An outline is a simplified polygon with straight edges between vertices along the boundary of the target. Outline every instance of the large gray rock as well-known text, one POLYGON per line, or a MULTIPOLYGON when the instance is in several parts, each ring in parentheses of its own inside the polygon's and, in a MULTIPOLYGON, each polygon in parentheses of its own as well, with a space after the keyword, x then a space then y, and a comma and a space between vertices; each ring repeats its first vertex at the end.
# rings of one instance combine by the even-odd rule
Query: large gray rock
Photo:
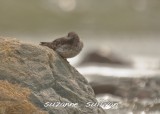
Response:
MULTIPOLYGON (((48 112, 50 114, 102 114, 105 112, 99 107, 86 107, 86 102, 97 102, 93 91, 91 87, 83 76, 73 67, 65 60, 59 56, 56 52, 46 47, 30 44, 20 42, 15 39, 9 38, 0 38, 0 80, 6 80, 10 83, 14 84, 18 84, 22 86, 31 90, 31 94, 29 96, 29 100, 37 107, 43 110, 48 112), (68 106, 64 107, 58 106, 59 107, 51 106, 45 106, 50 103, 56 103, 54 102, 67 103, 78 103, 78 106, 74 107, 68 106)), ((5 99, 0 99, 1 101, 5 99)))

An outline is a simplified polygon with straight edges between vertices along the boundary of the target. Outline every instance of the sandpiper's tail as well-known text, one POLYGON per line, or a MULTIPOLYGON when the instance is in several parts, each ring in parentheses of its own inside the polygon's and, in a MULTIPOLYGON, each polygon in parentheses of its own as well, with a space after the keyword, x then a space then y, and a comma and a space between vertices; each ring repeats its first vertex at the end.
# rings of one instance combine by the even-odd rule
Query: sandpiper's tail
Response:
POLYGON ((50 47, 48 48, 52 48, 52 43, 50 42, 40 42, 40 45, 50 47))
POLYGON ((40 45, 47 46, 49 46, 47 45, 51 43, 48 42, 40 42, 40 45))

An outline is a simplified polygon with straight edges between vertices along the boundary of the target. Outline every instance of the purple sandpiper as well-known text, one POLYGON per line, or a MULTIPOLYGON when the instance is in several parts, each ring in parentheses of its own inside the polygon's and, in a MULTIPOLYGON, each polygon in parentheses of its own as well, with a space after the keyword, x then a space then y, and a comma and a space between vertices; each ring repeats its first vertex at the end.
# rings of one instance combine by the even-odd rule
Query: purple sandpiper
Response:
POLYGON ((69 32, 67 36, 59 38, 51 42, 41 42, 40 45, 49 47, 50 48, 57 52, 58 54, 64 58, 71 58, 79 54, 83 47, 83 42, 81 42, 78 35, 74 32, 69 32))

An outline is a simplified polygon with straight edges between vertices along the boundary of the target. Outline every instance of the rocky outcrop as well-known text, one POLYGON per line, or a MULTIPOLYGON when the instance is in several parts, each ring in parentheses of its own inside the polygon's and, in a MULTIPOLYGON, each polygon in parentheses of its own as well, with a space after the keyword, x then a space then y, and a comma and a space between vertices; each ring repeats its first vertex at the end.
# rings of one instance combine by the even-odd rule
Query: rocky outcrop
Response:
POLYGON ((34 114, 32 113, 37 114, 48 114, 48 112, 47 111, 43 111, 39 108, 35 106, 30 102, 28 98, 31 93, 32 92, 28 89, 20 86, 16 84, 12 84, 7 82, 8 81, 4 81, 0 80, 0 91, 1 89, 0 94, 0 114, 34 114))
POLYGON ((102 114, 105 112, 99 107, 86 107, 86 102, 97 102, 93 91, 91 87, 83 76, 73 67, 65 60, 59 56, 56 52, 46 47, 30 44, 20 42, 15 39, 7 38, 0 38, 0 84, 5 87, 0 87, 0 95, 4 94, 0 98, 0 111, 4 114, 10 114, 6 112, 12 111, 12 109, 6 107, 11 103, 15 104, 14 105, 14 110, 16 114, 21 114, 17 110, 23 111, 24 114, 30 114, 33 112, 35 114, 39 114, 39 112, 43 113, 56 114, 102 114), (10 96, 9 97, 8 92, 14 94, 14 96, 10 96), (31 109, 32 112, 27 112, 27 108, 31 109), (21 107, 27 107, 23 110, 20 110, 21 107), (4 102, 9 103, 3 106, 4 102), (4 85, 8 85, 9 90, 4 85), (22 102, 29 103, 26 105, 22 102))

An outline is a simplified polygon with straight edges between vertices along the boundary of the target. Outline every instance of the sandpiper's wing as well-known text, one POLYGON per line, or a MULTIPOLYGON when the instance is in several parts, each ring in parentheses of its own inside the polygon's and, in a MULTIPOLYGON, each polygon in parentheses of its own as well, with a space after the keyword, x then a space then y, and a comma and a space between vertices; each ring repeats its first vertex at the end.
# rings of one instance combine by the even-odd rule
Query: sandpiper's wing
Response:
POLYGON ((63 38, 59 38, 55 40, 52 42, 53 46, 53 48, 57 48, 62 46, 63 45, 69 45, 71 42, 71 40, 66 38, 67 37, 61 37, 63 38))

